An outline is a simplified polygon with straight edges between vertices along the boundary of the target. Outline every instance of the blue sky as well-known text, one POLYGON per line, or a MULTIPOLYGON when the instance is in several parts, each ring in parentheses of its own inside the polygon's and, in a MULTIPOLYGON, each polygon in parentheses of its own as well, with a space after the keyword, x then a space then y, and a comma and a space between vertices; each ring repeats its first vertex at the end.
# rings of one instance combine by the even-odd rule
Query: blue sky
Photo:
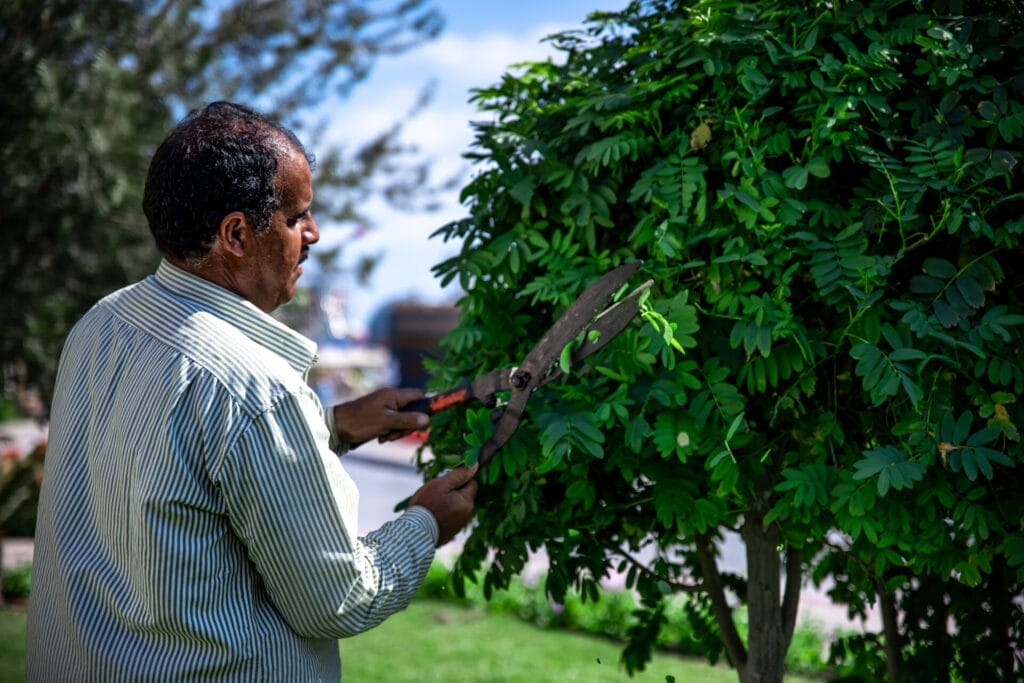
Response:
MULTIPOLYGON (((433 4, 445 15, 445 28, 440 37, 406 54, 379 60, 370 76, 334 111, 327 138, 348 148, 386 129, 411 108, 424 85, 433 79, 437 87, 430 105, 406 125, 403 140, 418 147, 422 155, 433 163, 435 178, 440 179, 459 174, 468 180, 470 165, 460 156, 468 150, 473 137, 469 121, 482 118, 468 102, 471 88, 492 85, 515 62, 546 58, 554 52, 542 38, 557 31, 582 27, 587 14, 598 9, 618 9, 626 5, 625 0, 609 4, 608 0, 522 0, 510 1, 436 0, 433 4)), ((359 255, 382 255, 368 287, 357 286, 350 278, 342 277, 337 284, 348 291, 349 322, 357 333, 383 304, 411 298, 426 303, 452 302, 460 293, 451 287, 443 292, 429 270, 432 266, 457 252, 458 245, 427 237, 444 223, 466 215, 458 203, 458 189, 442 197, 442 209, 428 214, 398 212, 377 201, 363 207, 375 225, 357 240, 348 241, 352 230, 321 223, 322 245, 344 244, 343 263, 352 263, 359 255)))

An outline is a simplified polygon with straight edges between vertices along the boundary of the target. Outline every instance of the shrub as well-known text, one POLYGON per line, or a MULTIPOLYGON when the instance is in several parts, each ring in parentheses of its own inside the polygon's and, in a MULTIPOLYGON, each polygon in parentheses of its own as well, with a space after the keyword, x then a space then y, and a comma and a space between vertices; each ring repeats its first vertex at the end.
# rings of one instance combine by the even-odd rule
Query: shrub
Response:
POLYGON ((13 568, 5 569, 2 576, 2 586, 3 596, 5 600, 15 600, 28 598, 30 593, 32 569, 30 564, 23 564, 13 568))
MULTIPOLYGON (((649 0, 591 16, 585 28, 551 38, 565 61, 528 64, 475 95, 483 114, 470 155, 479 171, 461 193, 470 214, 438 231, 462 250, 435 270, 444 282, 457 281, 465 288, 460 323, 445 340, 446 356, 436 367, 440 385, 517 362, 588 282, 620 263, 641 259, 654 285, 643 323, 628 329, 587 366, 535 393, 517 434, 482 472, 477 523, 454 572, 471 577, 487 562, 482 582, 486 597, 509 584, 532 550, 544 544, 551 561, 546 590, 561 603, 570 587, 590 601, 600 593, 597 578, 620 570, 640 600, 625 657, 635 670, 658 639, 672 593, 690 593, 718 634, 705 640, 712 658, 725 652, 743 679, 780 680, 784 654, 793 636, 801 576, 834 580, 833 597, 858 613, 879 602, 885 633, 862 644, 882 652, 889 679, 935 680, 953 669, 991 680, 1012 676, 1014 651, 1024 637, 1024 615, 1007 607, 1024 586, 1020 425, 1024 423, 1024 272, 1021 268, 1024 192, 1019 169, 1024 126, 1024 38, 1019 3, 895 0, 767 2, 649 0), (748 552, 746 577, 731 576, 716 565, 717 542, 726 529, 741 532, 748 552), (741 634, 730 605, 743 600, 755 628, 741 634), (958 635, 947 629, 956 607, 958 635)), ((487 436, 488 420, 465 410, 438 416, 431 433, 437 468, 487 436)))

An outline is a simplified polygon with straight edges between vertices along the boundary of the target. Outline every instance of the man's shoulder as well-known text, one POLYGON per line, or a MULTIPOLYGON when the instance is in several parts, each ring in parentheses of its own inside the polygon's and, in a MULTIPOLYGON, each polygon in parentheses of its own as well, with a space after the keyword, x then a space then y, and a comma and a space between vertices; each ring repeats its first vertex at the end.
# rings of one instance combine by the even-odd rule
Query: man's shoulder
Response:
POLYGON ((111 293, 97 305, 142 334, 148 344, 161 347, 188 360, 202 371, 210 374, 250 413, 259 413, 278 400, 282 394, 295 392, 304 386, 304 380, 282 357, 250 337, 241 329, 198 302, 173 295, 150 278, 111 293))

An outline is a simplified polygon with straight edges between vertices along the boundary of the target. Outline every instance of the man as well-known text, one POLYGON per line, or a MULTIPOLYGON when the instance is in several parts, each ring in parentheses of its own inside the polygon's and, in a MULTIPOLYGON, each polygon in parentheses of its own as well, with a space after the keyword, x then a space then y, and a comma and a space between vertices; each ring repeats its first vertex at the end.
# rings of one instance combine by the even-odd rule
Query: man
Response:
POLYGON ((415 390, 384 390, 326 412, 303 379, 315 359, 315 344, 274 320, 268 313, 293 297, 303 262, 320 235, 312 214, 311 161, 293 133, 243 106, 219 101, 189 115, 156 150, 146 181, 143 208, 163 259, 155 275, 104 298, 75 326, 65 345, 58 374, 38 521, 28 632, 27 674, 30 681, 85 680, 338 681, 341 673, 336 639, 364 631, 408 605, 425 575, 437 546, 449 541, 471 518, 476 488, 472 469, 458 468, 418 489, 401 517, 357 539, 357 490, 337 459, 347 445, 403 433, 426 424, 426 416, 398 410, 422 394, 415 390))

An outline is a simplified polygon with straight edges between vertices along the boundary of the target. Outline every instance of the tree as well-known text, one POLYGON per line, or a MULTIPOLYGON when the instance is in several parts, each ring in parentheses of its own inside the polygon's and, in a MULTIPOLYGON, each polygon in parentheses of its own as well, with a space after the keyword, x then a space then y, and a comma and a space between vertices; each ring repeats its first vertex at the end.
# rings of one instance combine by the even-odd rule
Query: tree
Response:
MULTIPOLYGON (((643 0, 617 12, 591 14, 583 29, 551 37, 565 62, 530 63, 474 95, 491 120, 477 124, 471 157, 480 167, 462 194, 469 216, 439 229, 442 239, 462 242, 461 253, 434 269, 444 283, 457 279, 467 293, 437 371, 439 387, 519 359, 586 284, 614 265, 639 258, 655 283, 644 317, 564 382, 535 392, 520 430, 481 473, 478 521, 453 572, 456 584, 482 578, 486 592, 503 587, 542 544, 551 560, 546 589, 559 601, 570 588, 597 600, 600 578, 618 570, 643 601, 623 656, 629 670, 642 668, 658 636, 667 598, 685 592, 692 620, 717 632, 708 655, 726 655, 742 681, 781 681, 803 579, 837 581, 832 596, 858 614, 875 602, 883 613, 884 633, 844 640, 834 653, 853 674, 892 680, 1000 680, 1012 675, 1024 628, 1021 611, 1007 607, 1024 587, 1024 502, 1020 495, 1024 309, 1021 268, 1024 188, 1019 171, 1024 115, 1022 8, 1016 3, 913 2, 896 0, 769 2, 643 0), (717 547, 727 529, 740 533, 746 545, 747 576, 728 575, 716 563, 717 547), (750 630, 744 640, 731 604, 745 605, 750 630)), ((439 469, 486 438, 491 422, 470 408, 436 417, 431 441, 439 469)))
POLYGON ((152 271, 158 259, 141 214, 141 192, 149 156, 176 118, 212 98, 240 99, 266 110, 297 130, 318 157, 318 214, 322 220, 366 222, 356 208, 368 193, 382 193, 395 201, 409 202, 425 181, 425 169, 402 156, 409 151, 396 142, 397 126, 354 150, 317 145, 325 114, 317 108, 332 97, 343 97, 367 75, 375 60, 434 37, 441 28, 440 16, 422 0, 397 0, 391 3, 319 0, 296 3, 184 0, 90 0, 13 0, 0 6, 0 71, 6 104, 0 111, 0 159, 7 179, 0 189, 0 221, 8 245, 0 259, 0 357, 3 401, 10 402, 17 388, 31 387, 48 396, 63 339, 73 322, 102 295, 152 271))

